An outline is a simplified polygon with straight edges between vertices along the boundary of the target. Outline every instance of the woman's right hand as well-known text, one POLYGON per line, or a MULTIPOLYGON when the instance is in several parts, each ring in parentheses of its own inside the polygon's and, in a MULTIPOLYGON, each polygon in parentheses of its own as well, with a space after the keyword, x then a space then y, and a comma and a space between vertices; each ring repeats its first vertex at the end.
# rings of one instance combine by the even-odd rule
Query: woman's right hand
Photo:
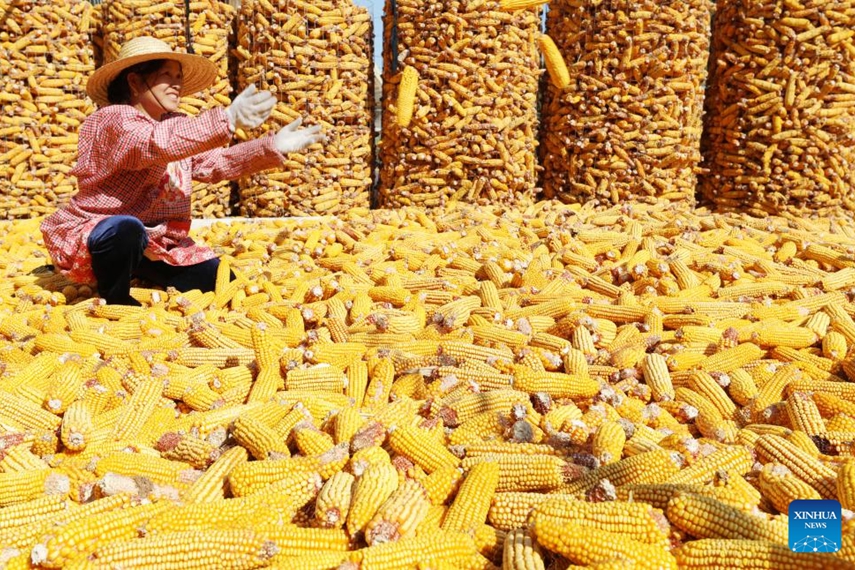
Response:
POLYGON ((243 130, 252 129, 259 126, 269 117, 276 102, 275 96, 269 91, 258 91, 253 83, 245 88, 225 110, 233 132, 237 127, 243 130))

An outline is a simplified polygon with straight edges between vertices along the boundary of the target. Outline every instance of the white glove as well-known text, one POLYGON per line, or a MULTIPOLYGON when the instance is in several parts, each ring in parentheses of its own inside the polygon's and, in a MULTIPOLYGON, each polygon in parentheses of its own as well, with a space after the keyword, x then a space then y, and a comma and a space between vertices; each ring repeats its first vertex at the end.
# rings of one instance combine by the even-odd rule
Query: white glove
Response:
POLYGON ((316 125, 302 129, 297 128, 302 124, 302 118, 299 118, 291 123, 281 128, 276 134, 274 138, 274 143, 277 150, 283 154, 302 150, 311 145, 326 140, 325 135, 321 132, 321 125, 316 125))
POLYGON ((255 85, 253 84, 244 89, 226 109, 227 114, 232 130, 236 128, 245 129, 251 129, 259 126, 269 117, 276 102, 275 96, 270 91, 257 91, 255 85))

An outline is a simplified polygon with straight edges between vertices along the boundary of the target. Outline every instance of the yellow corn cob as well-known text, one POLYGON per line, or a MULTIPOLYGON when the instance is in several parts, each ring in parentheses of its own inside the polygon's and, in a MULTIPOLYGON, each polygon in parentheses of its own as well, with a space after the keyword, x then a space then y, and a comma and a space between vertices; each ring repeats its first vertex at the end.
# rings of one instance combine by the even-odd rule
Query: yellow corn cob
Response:
POLYGON ((57 526, 67 525, 77 520, 98 514, 103 514, 115 510, 124 508, 130 504, 132 500, 128 494, 121 494, 96 500, 85 504, 65 510, 62 514, 54 519, 44 519, 3 531, 0 531, 0 542, 5 545, 18 548, 32 549, 38 539, 45 535, 46 531, 57 526))
POLYGON ((461 461, 439 442, 432 438, 427 438, 422 435, 420 429, 412 426, 400 426, 389 435, 389 445, 397 453, 407 457, 420 466, 429 474, 442 467, 457 467, 461 461))
POLYGON ((138 527, 169 506, 164 502, 159 503, 130 506, 106 513, 88 516, 52 530, 42 541, 33 548, 32 559, 35 564, 50 568, 61 568, 73 560, 93 553, 102 544, 114 541, 136 538, 138 527))
POLYGON ((680 484, 702 484, 712 481, 717 470, 735 471, 743 475, 750 470, 754 462, 751 452, 745 448, 732 446, 726 446, 713 452, 705 457, 700 458, 695 462, 668 478, 667 483, 680 484))
POLYGON ((618 486, 629 484, 652 483, 662 483, 673 477, 678 471, 678 461, 669 450, 656 450, 625 458, 618 462, 602 466, 568 483, 561 488, 561 492, 571 494, 586 493, 603 479, 608 479, 613 485, 618 486))
POLYGON ((543 547, 572 561, 587 565, 619 559, 634 562, 634 568, 643 569, 677 569, 677 562, 668 550, 661 546, 641 543, 621 535, 583 526, 572 522, 562 522, 546 517, 537 517, 533 530, 538 543, 543 547))
MULTIPOLYGON (((761 469, 758 479, 758 486, 760 491, 779 512, 786 514, 791 501, 795 500, 810 499, 818 500, 822 498, 816 490, 808 484, 793 475, 789 469, 779 463, 768 463, 761 469)), ((840 484, 840 479, 838 479, 838 487, 840 484)))
POLYGON ((294 568, 299 568, 307 570, 328 570, 343 567, 354 559, 359 557, 355 554, 346 552, 331 552, 317 551, 309 553, 299 552, 281 552, 269 560, 269 562, 265 567, 270 569, 287 570, 294 568))
POLYGON ((235 420, 232 433, 235 439, 256 459, 279 459, 291 456, 284 437, 280 437, 274 429, 249 414, 243 414, 235 420))
POLYGON ((365 541, 370 545, 400 540, 414 535, 415 530, 427 514, 430 506, 425 489, 419 482, 413 479, 406 479, 388 498, 378 509, 375 514, 365 527, 365 541))
POLYGON ((74 362, 68 362, 52 374, 50 380, 51 385, 47 392, 44 403, 44 407, 50 411, 57 414, 61 414, 65 412, 71 403, 81 396, 84 388, 83 383, 84 382, 80 365, 74 362))
POLYGON ((492 563, 501 565, 504 543, 508 532, 494 528, 487 524, 476 525, 473 535, 476 548, 481 555, 492 563))
POLYGON ((618 461, 622 458, 623 450, 626 440, 626 434, 622 425, 615 421, 607 421, 599 426, 592 439, 592 454, 603 464, 613 463, 618 461))
POLYGON ((197 530, 226 530, 244 527, 248 528, 253 525, 252 519, 258 517, 256 512, 259 508, 259 504, 248 498, 237 498, 213 501, 208 503, 194 504, 187 504, 167 509, 155 515, 145 523, 144 530, 146 535, 192 531, 197 530))
POLYGON ((496 488, 497 492, 518 491, 548 491, 557 489, 576 473, 575 467, 555 456, 545 455, 487 454, 464 459, 462 463, 463 470, 469 470, 479 463, 490 462, 496 462, 499 466, 499 480, 496 488))
POLYGON ((55 494, 38 497, 24 502, 19 502, 10 506, 2 507, 3 516, 0 522, 0 537, 5 531, 44 520, 60 518, 74 507, 63 495, 55 494))
POLYGON ((50 467, 45 461, 33 454, 27 446, 23 445, 17 445, 7 450, 0 461, 0 472, 10 473, 44 469, 50 467))
POLYGON ((4 507, 33 500, 45 495, 53 495, 66 496, 69 491, 69 480, 67 476, 49 468, 16 472, 6 472, 0 473, 0 507, 4 507))
POLYGON ((643 543, 668 546, 670 528, 663 520, 662 512, 642 502, 631 502, 611 501, 592 503, 570 498, 553 499, 549 495, 546 500, 534 506, 528 520, 537 524, 537 519, 544 517, 554 519, 556 523, 571 522, 584 526, 624 536, 643 543))
MULTIPOLYGON (((531 405, 527 393, 515 390, 494 390, 489 392, 471 393, 464 393, 450 396, 443 400, 436 415, 442 418, 445 425, 456 427, 477 414, 490 411, 497 412, 505 411, 512 408, 516 404, 521 404, 528 410, 531 405)), ((536 413, 529 413, 530 417, 539 422, 539 418, 536 413)))
POLYGON ((752 399, 756 397, 758 390, 753 378, 748 372, 743 369, 737 369, 728 374, 730 381, 728 388, 728 392, 734 402, 742 406, 748 405, 752 399))
POLYGON ((704 371, 697 371, 690 376, 689 383, 689 387, 708 400, 713 404, 724 419, 734 419, 736 412, 736 406, 724 390, 712 376, 704 371))
POLYGON ((162 380, 151 379, 140 382, 135 391, 130 397, 121 414, 116 421, 112 436, 115 441, 134 439, 150 416, 160 399, 163 388, 162 380))
POLYGON ((766 519, 742 512, 710 497, 681 493, 670 500, 666 511, 669 521, 680 529, 697 538, 717 538, 759 540, 775 542, 784 544, 788 540, 786 528, 769 524, 766 519))
POLYGON ((829 331, 822 339, 822 352, 824 357, 835 360, 842 360, 848 352, 848 345, 846 337, 837 331, 829 331))
POLYGON ((293 439, 300 453, 306 456, 313 456, 322 454, 334 448, 336 444, 330 435, 319 430, 312 424, 305 422, 296 426, 292 432, 293 439))
POLYGON ((795 553, 788 546, 764 541, 719 539, 702 539, 687 542, 673 553, 680 568, 713 570, 771 568, 786 570, 796 570, 819 569, 836 570, 850 567, 850 563, 831 554, 817 553, 795 553))
POLYGON ((315 507, 315 519, 321 526, 329 528, 341 528, 345 523, 350 507, 353 487, 355 482, 354 476, 349 473, 343 471, 333 475, 324 485, 318 495, 315 507))
POLYGON ((219 457, 221 453, 218 447, 208 441, 192 435, 173 432, 167 432, 160 437, 154 445, 163 458, 183 462, 196 469, 206 469, 219 457))
POLYGON ((55 430, 60 426, 61 418, 33 403, 13 394, 0 390, 0 422, 11 421, 11 425, 19 425, 23 428, 37 430, 55 430))
POLYGON ((395 468, 391 464, 377 463, 368 466, 361 477, 357 480, 354 486, 350 510, 346 518, 346 526, 348 534, 352 536, 361 531, 374 516, 381 505, 385 502, 398 486, 398 476, 395 468))
POLYGON ((734 347, 723 350, 705 359, 702 366, 702 369, 709 372, 719 372, 728 373, 760 358, 763 354, 763 350, 755 344, 746 342, 734 347))
POLYGON ((191 482, 194 475, 192 468, 183 462, 167 460, 158 456, 141 453, 129 453, 122 451, 118 451, 107 454, 99 460, 95 466, 95 473, 99 476, 103 476, 107 473, 114 473, 122 475, 148 477, 151 481, 163 484, 172 484, 185 485, 191 482))
POLYGON ((551 38, 545 34, 541 34, 538 38, 538 45, 544 58, 545 65, 553 85, 559 89, 563 89, 570 84, 570 76, 563 57, 555 44, 551 38))
POLYGON ((842 508, 852 510, 855 508, 855 461, 849 459, 839 467, 837 478, 837 490, 838 500, 840 501, 842 508))
POLYGON ((504 543, 502 557, 502 570, 545 570, 545 567, 542 554, 536 541, 533 541, 528 531, 521 529, 516 529, 507 533, 504 543))
POLYGON ((339 394, 343 393, 347 379, 343 371, 336 367, 329 365, 319 365, 304 369, 293 369, 287 372, 285 380, 285 386, 286 390, 297 390, 314 392, 339 394))
POLYGON ((578 377, 558 372, 539 372, 518 365, 515 369, 513 387, 517 390, 530 393, 539 392, 544 392, 554 397, 580 399, 592 397, 600 390, 599 383, 590 378, 578 377))
POLYGON ((201 569, 214 567, 245 568, 253 568, 266 563, 278 551, 278 547, 274 541, 268 539, 263 533, 246 530, 194 530, 196 531, 166 533, 134 540, 121 540, 100 546, 95 551, 94 556, 98 563, 107 567, 138 568, 150 567, 155 565, 160 568, 192 568, 201 569))
POLYGON ((398 96, 396 105, 397 113, 396 117, 398 126, 405 128, 409 126, 412 119, 416 98, 419 80, 419 73, 413 66, 406 66, 402 72, 398 89, 398 96))
POLYGON ((763 461, 769 462, 773 461, 781 464, 788 468, 798 478, 812 486, 823 498, 832 499, 836 497, 836 482, 837 476, 834 470, 795 446, 787 440, 775 435, 762 435, 757 441, 756 448, 759 458, 763 461))
POLYGON ((810 395, 800 392, 792 392, 787 400, 787 412, 791 423, 794 428, 802 431, 811 436, 816 435, 825 431, 825 425, 820 412, 810 395))
POLYGON ((421 482, 425 488, 428 498, 432 505, 443 505, 450 497, 456 493, 461 481, 463 477, 463 471, 457 467, 447 466, 437 469, 426 477, 421 482))
POLYGON ((236 446, 226 451, 191 485, 183 492, 183 499, 189 503, 204 503, 224 498, 226 482, 231 472, 239 465, 247 461, 247 451, 242 447, 236 446))
POLYGON ((475 464, 468 472, 466 477, 460 487, 455 498, 448 511, 442 524, 443 530, 467 532, 482 524, 486 521, 492 498, 499 484, 500 470, 499 463, 490 461, 475 464))
POLYGON ((60 433, 60 437, 64 445, 69 449, 75 451, 81 450, 85 448, 89 440, 93 426, 92 420, 92 416, 89 405, 84 400, 79 400, 72 403, 65 412, 63 416, 60 433))
POLYGON ((433 534, 405 539, 394 542, 375 545, 360 551, 360 568, 375 570, 397 570, 403 568, 415 568, 419 564, 429 566, 444 562, 456 563, 467 558, 476 553, 475 546, 471 538, 459 533, 446 533, 439 531, 433 534))
POLYGON ((670 374, 668 370, 666 359, 660 354, 652 353, 645 355, 642 366, 642 371, 647 385, 650 386, 654 400, 658 401, 667 400, 672 400, 674 397, 674 390, 670 374))

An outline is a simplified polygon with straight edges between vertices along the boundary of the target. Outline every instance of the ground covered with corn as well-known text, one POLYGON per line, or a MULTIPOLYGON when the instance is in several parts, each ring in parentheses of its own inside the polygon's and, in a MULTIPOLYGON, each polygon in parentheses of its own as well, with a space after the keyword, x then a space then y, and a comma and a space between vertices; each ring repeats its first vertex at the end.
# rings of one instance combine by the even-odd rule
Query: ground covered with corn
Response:
POLYGON ((855 342, 855 227, 847 217, 807 220, 720 215, 663 204, 638 204, 602 209, 543 202, 526 210, 507 211, 461 205, 437 211, 356 209, 341 218, 214 223, 195 234, 224 255, 215 291, 179 293, 137 286, 132 292, 143 307, 107 306, 51 271, 35 219, 7 225, 0 246, 0 568, 111 568, 464 569, 855 568, 855 368, 848 353, 855 342), (844 508, 843 543, 838 553, 796 554, 787 548, 789 501, 837 498, 844 508))

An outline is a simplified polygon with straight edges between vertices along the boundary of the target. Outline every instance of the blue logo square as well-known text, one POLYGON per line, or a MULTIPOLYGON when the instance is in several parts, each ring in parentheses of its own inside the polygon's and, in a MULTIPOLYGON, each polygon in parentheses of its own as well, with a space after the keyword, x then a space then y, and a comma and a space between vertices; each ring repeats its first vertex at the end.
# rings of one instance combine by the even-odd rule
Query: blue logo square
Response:
POLYGON ((837 500, 795 500, 790 503, 788 510, 789 526, 789 548, 795 552, 822 552, 829 553, 839 551, 842 537, 841 506, 837 500))

